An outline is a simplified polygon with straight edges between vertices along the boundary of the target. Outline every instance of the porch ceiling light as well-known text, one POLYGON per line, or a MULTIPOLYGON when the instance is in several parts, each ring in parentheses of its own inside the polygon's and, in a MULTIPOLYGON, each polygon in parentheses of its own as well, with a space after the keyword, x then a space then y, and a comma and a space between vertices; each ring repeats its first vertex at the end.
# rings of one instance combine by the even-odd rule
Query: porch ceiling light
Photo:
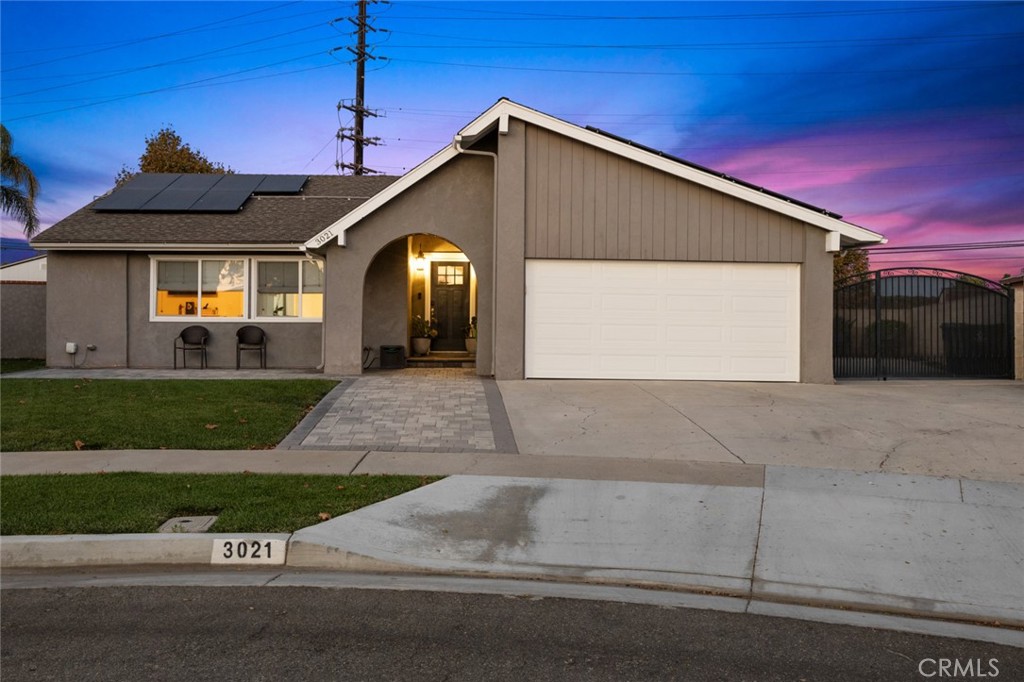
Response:
POLYGON ((415 259, 416 270, 420 271, 424 271, 425 267, 425 257, 421 246, 415 259))

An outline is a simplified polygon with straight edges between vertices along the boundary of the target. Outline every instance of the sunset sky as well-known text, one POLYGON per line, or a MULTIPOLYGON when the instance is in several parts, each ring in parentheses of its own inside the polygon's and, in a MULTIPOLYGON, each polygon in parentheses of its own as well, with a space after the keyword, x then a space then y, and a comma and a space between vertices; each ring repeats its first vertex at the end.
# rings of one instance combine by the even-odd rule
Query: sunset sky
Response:
MULTIPOLYGON (((367 133, 382 138, 383 145, 366 150, 366 165, 389 174, 402 174, 448 143, 459 128, 503 96, 580 125, 592 125, 841 214, 849 221, 887 235, 890 247, 997 242, 1017 243, 1000 249, 875 253, 871 266, 935 265, 991 277, 1022 272, 1024 257, 1024 2, 714 2, 445 2, 400 0, 374 7, 373 59, 367 67, 367 104, 382 114, 368 123, 367 133)), ((46 227, 108 190, 121 166, 136 164, 147 136, 170 124, 193 148, 241 173, 335 173, 338 101, 354 96, 350 2, 0 2, 0 117, 14 137, 14 150, 34 169, 41 183, 40 216, 46 227)), ((4 217, 3 238, 19 237, 21 226, 4 217)))

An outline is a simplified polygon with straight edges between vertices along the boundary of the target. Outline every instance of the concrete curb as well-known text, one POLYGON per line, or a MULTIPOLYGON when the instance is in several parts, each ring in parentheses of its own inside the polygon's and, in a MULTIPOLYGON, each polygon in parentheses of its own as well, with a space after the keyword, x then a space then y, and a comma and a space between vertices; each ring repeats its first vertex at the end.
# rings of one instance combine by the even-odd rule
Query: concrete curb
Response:
POLYGON ((1010 632, 1024 627, 1024 622, 956 610, 954 604, 937 609, 934 603, 915 608, 907 605, 906 599, 891 595, 872 595, 871 601, 807 595, 798 600, 782 598, 756 581, 751 588, 740 590, 720 590, 676 580, 658 580, 653 576, 640 580, 597 575, 574 575, 558 570, 517 571, 480 569, 476 570, 446 569, 378 558, 280 533, 158 534, 75 535, 61 536, 6 536, 0 542, 0 569, 47 569, 97 567, 215 565, 256 568, 271 565, 300 569, 318 569, 341 573, 385 574, 432 577, 456 577, 618 588, 650 589, 675 593, 715 595, 722 599, 747 601, 749 612, 825 622, 849 622, 852 613, 871 621, 884 617, 919 619, 926 623, 946 623, 951 626, 966 625, 1010 632), (214 551, 225 541, 249 543, 281 542, 288 548, 269 562, 215 560, 214 551), (839 621, 828 617, 832 613, 847 614, 839 621))
MULTIPOLYGON (((231 563, 266 566, 266 562, 245 561, 229 562, 213 560, 214 547, 223 541, 232 540, 250 542, 278 541, 287 544, 291 534, 219 533, 215 534, 161 533, 157 534, 71 535, 65 536, 10 536, 0 539, 0 568, 58 568, 94 566, 160 565, 188 565, 220 563, 231 563)), ((274 560, 273 564, 283 565, 287 557, 281 552, 280 562, 274 560)))

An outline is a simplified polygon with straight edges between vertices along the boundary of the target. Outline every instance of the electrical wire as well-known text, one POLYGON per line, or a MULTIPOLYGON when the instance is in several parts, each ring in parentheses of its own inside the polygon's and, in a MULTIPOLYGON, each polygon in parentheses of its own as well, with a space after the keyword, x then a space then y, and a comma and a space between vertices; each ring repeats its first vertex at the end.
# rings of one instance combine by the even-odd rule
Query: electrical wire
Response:
POLYGON ((528 72, 559 73, 590 75, 652 76, 661 77, 756 76, 809 76, 814 75, 832 77, 839 75, 872 75, 877 76, 890 74, 925 73, 956 71, 998 71, 1015 72, 1024 67, 1024 63, 1004 64, 993 64, 981 66, 965 66, 929 67, 866 70, 852 69, 834 69, 822 71, 668 71, 581 69, 545 67, 512 66, 506 65, 463 63, 403 58, 389 58, 398 62, 477 69, 487 69, 528 72))
MULTIPOLYGON (((484 21, 705 21, 762 19, 831 18, 841 16, 875 16, 897 14, 912 14, 967 10, 975 10, 979 8, 1002 8, 1019 3, 971 3, 963 5, 951 5, 916 7, 853 9, 833 11, 810 11, 759 13, 667 15, 588 15, 512 12, 505 10, 486 10, 461 6, 457 9, 462 12, 502 16, 488 18, 470 17, 406 16, 392 15, 390 19, 434 19, 484 21)), ((436 9, 449 12, 455 7, 424 4, 416 4, 418 8, 436 9)))

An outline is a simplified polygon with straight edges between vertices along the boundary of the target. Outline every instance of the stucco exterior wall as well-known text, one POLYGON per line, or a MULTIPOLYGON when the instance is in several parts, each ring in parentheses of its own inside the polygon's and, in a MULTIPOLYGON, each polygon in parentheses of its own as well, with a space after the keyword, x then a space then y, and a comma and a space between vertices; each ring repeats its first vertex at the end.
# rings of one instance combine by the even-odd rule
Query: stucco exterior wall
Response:
POLYGON ((0 358, 26 358, 41 359, 46 357, 46 281, 40 282, 0 282, 0 352, 0 358))
POLYGON ((531 258, 739 262, 803 262, 805 246, 805 223, 546 130, 529 126, 526 137, 526 257, 531 258))
MULTIPOLYGON (((210 330, 208 363, 211 368, 235 368, 235 331, 245 324, 259 324, 268 334, 267 366, 283 368, 315 368, 320 364, 321 328, 320 322, 267 322, 178 319, 150 322, 150 259, 146 253, 51 253, 49 267, 46 358, 49 366, 70 367, 73 359, 65 351, 65 342, 78 342, 79 351, 75 357, 75 367, 98 367, 171 368, 174 362, 173 344, 180 331, 191 324, 201 324, 210 330), (86 351, 89 344, 96 345, 96 351, 86 351)), ((255 353, 243 355, 243 364, 256 367, 255 353)), ((189 363, 198 363, 197 354, 190 354, 189 363)))
POLYGON ((406 253, 380 251, 395 240, 416 233, 435 234, 451 241, 472 260, 478 276, 478 373, 506 380, 524 378, 525 259, 546 258, 801 263, 801 382, 832 383, 832 255, 825 251, 825 231, 654 170, 512 119, 507 135, 497 135, 496 189, 492 184, 494 170, 490 158, 464 155, 456 158, 347 231, 347 247, 327 247, 327 371, 360 373, 362 347, 391 343, 408 346, 408 338, 398 339, 391 320, 400 319, 409 290, 406 253), (491 214, 491 196, 497 205, 496 217, 491 214), (491 248, 497 255, 492 269, 491 248))
POLYGON ((380 345, 400 345, 405 347, 406 357, 410 355, 407 312, 408 304, 408 247, 405 239, 400 239, 384 247, 376 257, 367 271, 363 296, 363 347, 370 349, 370 357, 375 358, 372 366, 379 367, 380 345))
POLYGON ((48 272, 46 326, 46 365, 53 367, 127 367, 127 341, 126 326, 129 283, 127 277, 128 256, 123 253, 72 253, 50 252, 48 256, 48 272), (78 343, 78 353, 73 356, 65 352, 66 342, 78 343), (96 351, 87 351, 88 344, 96 345, 96 351))
MULTIPOLYGON (((150 257, 142 253, 129 255, 129 282, 128 361, 130 367, 151 368, 172 368, 174 363, 174 341, 182 329, 193 324, 201 324, 211 332, 208 347, 208 367, 213 368, 235 368, 236 331, 242 326, 254 324, 263 328, 267 335, 267 368, 315 368, 320 364, 321 326, 319 322, 218 321, 213 319, 178 319, 150 321, 150 257)), ((244 353, 242 357, 243 366, 258 367, 256 353, 244 353)), ((191 366, 198 363, 198 354, 190 353, 188 360, 191 366)))
POLYGON ((1015 370, 1014 375, 1015 379, 1024 381, 1024 282, 1019 281, 1013 284, 1014 298, 1014 364, 1015 370))
MULTIPOLYGON (((477 372, 491 375, 491 295, 493 280, 493 160, 487 157, 462 155, 449 162, 346 232, 346 247, 331 244, 326 250, 325 287, 325 319, 327 342, 325 352, 325 371, 356 375, 362 370, 362 350, 368 337, 364 331, 364 301, 369 284, 373 298, 381 294, 380 289, 366 277, 372 262, 385 247, 411 234, 430 234, 442 237, 461 249, 473 264, 477 272, 478 334, 477 372)), ((400 318, 403 325, 407 324, 404 300, 400 318)), ((405 296, 407 274, 400 277, 405 296)), ((391 309, 381 315, 390 318, 397 315, 391 309)), ((408 337, 395 344, 409 346, 408 337)), ((380 332, 371 330, 368 334, 375 335, 380 332)))
POLYGON ((495 315, 497 321, 494 339, 495 362, 493 375, 499 380, 520 379, 524 378, 525 326, 525 300, 526 216, 524 212, 526 201, 527 158, 526 153, 527 125, 514 119, 510 124, 509 133, 498 137, 497 244, 495 315))
POLYGON ((830 384, 834 382, 833 355, 833 255, 825 251, 826 233, 822 230, 807 224, 804 229, 805 247, 805 258, 801 268, 800 307, 800 383, 830 384))

